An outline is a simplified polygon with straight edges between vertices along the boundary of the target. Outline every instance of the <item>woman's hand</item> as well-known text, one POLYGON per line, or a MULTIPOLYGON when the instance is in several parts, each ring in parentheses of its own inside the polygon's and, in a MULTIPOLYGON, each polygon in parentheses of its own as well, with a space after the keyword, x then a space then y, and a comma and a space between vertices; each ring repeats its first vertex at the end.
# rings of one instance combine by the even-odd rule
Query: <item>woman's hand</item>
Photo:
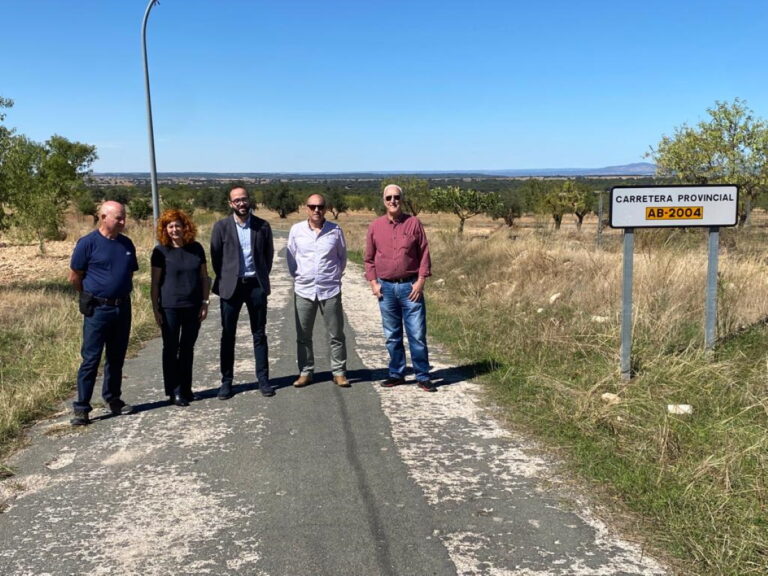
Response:
POLYGON ((160 310, 159 306, 155 305, 153 305, 153 312, 156 323, 158 326, 162 327, 163 323, 163 319, 161 310, 160 310))

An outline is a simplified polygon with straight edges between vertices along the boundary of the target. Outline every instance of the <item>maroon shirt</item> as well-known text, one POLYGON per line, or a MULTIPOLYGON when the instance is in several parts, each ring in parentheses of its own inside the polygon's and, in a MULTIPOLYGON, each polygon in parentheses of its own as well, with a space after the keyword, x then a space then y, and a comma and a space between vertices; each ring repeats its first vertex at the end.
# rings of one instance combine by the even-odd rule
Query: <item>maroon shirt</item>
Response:
POLYGON ((365 276, 368 281, 378 278, 389 280, 397 280, 417 275, 425 278, 431 275, 431 263, 427 238, 422 224, 418 218, 407 214, 402 214, 392 221, 385 215, 374 220, 369 226, 366 239, 366 245, 364 254, 365 276))

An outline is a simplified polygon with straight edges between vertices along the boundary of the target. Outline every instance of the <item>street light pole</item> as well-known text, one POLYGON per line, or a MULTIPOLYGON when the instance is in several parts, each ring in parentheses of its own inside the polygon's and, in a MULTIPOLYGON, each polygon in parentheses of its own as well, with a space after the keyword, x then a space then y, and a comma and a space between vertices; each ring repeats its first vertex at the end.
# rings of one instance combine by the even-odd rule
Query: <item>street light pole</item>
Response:
POLYGON ((151 187, 153 211, 153 231, 157 226, 157 221, 159 217, 159 202, 157 186, 157 177, 154 140, 152 112, 151 104, 149 75, 146 42, 146 30, 148 18, 151 10, 154 5, 159 3, 159 0, 150 0, 147 6, 144 16, 142 26, 142 45, 146 95, 146 101, 148 125, 148 132, 150 156, 150 167, 151 187))

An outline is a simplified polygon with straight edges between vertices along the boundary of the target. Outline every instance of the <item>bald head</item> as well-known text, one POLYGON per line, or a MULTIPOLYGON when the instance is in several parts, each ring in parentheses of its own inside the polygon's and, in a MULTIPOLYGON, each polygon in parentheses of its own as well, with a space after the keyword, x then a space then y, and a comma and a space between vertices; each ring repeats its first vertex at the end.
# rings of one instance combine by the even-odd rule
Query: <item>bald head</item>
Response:
POLYGON ((107 214, 110 213, 120 212, 125 210, 123 205, 116 201, 105 201, 100 208, 99 214, 100 218, 101 218, 107 214))
POLYGON ((99 230, 101 234, 108 238, 115 238, 124 230, 126 221, 126 214, 125 207, 121 203, 114 201, 106 201, 101 206, 99 212, 99 230))

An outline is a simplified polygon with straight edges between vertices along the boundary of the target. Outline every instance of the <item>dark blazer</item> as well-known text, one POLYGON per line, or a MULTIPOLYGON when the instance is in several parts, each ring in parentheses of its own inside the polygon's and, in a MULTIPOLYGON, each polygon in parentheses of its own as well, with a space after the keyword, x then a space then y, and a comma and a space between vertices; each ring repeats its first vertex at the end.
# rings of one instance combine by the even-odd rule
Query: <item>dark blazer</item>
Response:
MULTIPOLYGON (((225 299, 231 298, 236 290, 238 280, 240 259, 240 245, 234 216, 231 215, 214 223, 211 237, 210 252, 211 261, 215 277, 212 289, 214 293, 225 299)), ((249 219, 253 257, 259 281, 268 296, 271 291, 269 276, 273 263, 274 249, 272 231, 268 222, 252 214, 249 219)))

